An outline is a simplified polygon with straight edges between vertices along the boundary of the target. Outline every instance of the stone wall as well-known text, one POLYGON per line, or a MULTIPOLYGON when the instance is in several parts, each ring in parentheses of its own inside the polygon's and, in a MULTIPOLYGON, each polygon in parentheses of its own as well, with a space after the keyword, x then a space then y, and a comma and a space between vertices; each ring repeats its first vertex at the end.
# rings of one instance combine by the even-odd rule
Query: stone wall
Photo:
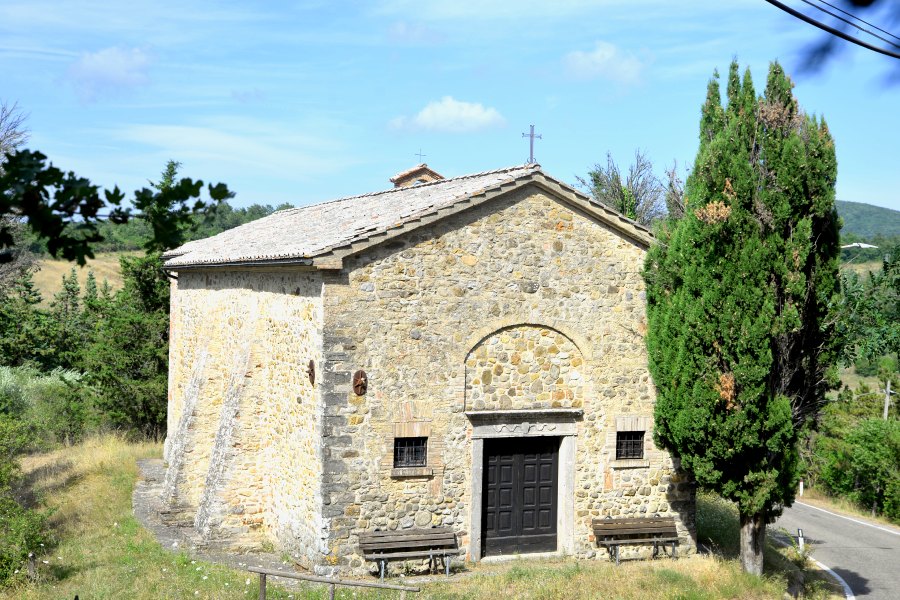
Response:
POLYGON ((669 455, 653 447, 651 430, 654 396, 643 339, 646 327, 644 285, 640 275, 645 249, 587 216, 531 187, 526 188, 412 232, 346 260, 345 272, 324 275, 324 457, 323 506, 329 529, 325 565, 361 566, 356 534, 371 529, 442 525, 455 527, 467 549, 470 543, 472 508, 472 426, 466 411, 535 407, 551 410, 580 409, 573 463, 574 499, 573 551, 580 556, 596 555, 589 524, 592 517, 678 513, 683 553, 692 551, 692 488, 675 469, 669 455), (412 431, 428 431, 428 464, 423 470, 406 473, 392 470, 393 436, 412 431), (615 461, 615 428, 646 426, 644 460, 615 461), (370 382, 365 396, 355 396, 350 384, 353 372, 364 369, 370 382))
POLYGON ((544 327, 520 325, 503 329, 487 337, 476 346, 466 359, 466 407, 470 410, 502 410, 560 408, 582 408, 584 399, 585 380, 580 371, 584 364, 580 349, 560 332, 544 327))
POLYGON ((323 556, 325 528, 321 516, 321 402, 306 373, 310 359, 322 381, 322 310, 320 274, 295 270, 269 271, 190 270, 179 273, 172 290, 168 432, 165 454, 168 463, 166 497, 173 518, 193 523, 204 542, 243 550, 273 543, 302 563, 311 564, 323 556))

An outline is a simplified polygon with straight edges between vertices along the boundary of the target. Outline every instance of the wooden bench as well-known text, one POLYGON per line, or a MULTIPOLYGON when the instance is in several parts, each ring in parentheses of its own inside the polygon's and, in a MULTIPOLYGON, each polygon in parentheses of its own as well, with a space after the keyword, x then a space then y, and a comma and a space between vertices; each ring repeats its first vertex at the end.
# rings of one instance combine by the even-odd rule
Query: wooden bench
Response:
POLYGON ((654 544, 653 557, 657 556, 660 545, 672 544, 672 557, 676 558, 676 545, 678 538, 674 517, 643 517, 639 518, 594 519, 592 523, 594 534, 598 545, 605 547, 610 554, 610 559, 614 557, 617 565, 619 564, 619 545, 624 544, 654 544))
POLYGON ((359 545, 365 559, 379 563, 380 579, 384 579, 386 572, 386 563, 391 560, 421 559, 429 558, 429 572, 436 567, 438 557, 442 560, 447 575, 449 576, 451 557, 460 553, 454 531, 449 527, 366 532, 359 534, 359 545))

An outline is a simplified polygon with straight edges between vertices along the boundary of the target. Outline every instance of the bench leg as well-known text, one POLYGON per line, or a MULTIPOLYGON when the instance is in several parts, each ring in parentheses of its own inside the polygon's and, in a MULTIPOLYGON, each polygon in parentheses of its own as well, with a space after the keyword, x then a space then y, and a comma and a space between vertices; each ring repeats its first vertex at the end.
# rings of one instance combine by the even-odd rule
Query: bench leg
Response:
POLYGON ((380 580, 383 582, 386 572, 386 563, 387 561, 383 559, 379 561, 380 567, 380 580))
POLYGON ((447 555, 446 554, 443 558, 445 565, 445 573, 448 578, 450 574, 451 557, 447 555))
POLYGON ((673 559, 677 558, 676 542, 673 541, 672 544, 672 557, 673 559))
POLYGON ((620 548, 618 544, 614 546, 615 552, 615 560, 616 566, 619 566, 620 562, 619 549, 620 548))

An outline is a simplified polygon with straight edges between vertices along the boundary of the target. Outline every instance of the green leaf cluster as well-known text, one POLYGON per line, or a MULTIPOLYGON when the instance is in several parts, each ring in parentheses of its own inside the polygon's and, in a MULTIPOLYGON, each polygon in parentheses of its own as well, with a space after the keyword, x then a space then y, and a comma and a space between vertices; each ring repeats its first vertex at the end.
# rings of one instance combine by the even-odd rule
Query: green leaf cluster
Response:
POLYGON ((825 464, 818 478, 831 492, 841 495, 872 511, 873 515, 881 513, 891 520, 900 521, 900 421, 875 418, 862 421, 854 427, 844 439, 832 438, 818 450, 825 464))
POLYGON ((730 64, 724 105, 717 74, 710 80, 701 114, 699 151, 686 187, 684 217, 659 228, 659 240, 648 254, 644 274, 648 292, 648 347, 650 368, 657 389, 656 442, 673 451, 701 486, 736 502, 741 515, 774 519, 782 505, 792 502, 798 476, 797 428, 817 413, 835 379, 834 365, 839 352, 830 315, 838 293, 839 221, 833 204, 836 167, 834 144, 824 120, 801 112, 792 92, 792 83, 778 63, 771 63, 763 96, 757 96, 749 69, 741 76, 737 62, 730 64))
MULTIPOLYGON (((100 227, 105 220, 115 223, 125 223, 138 214, 149 226, 151 234, 143 246, 149 252, 163 251, 184 243, 187 233, 198 226, 198 215, 212 212, 217 204, 233 195, 224 184, 208 185, 209 202, 200 198, 204 183, 186 178, 175 181, 178 163, 170 161, 160 183, 135 191, 131 207, 125 206, 125 196, 118 188, 102 191, 88 180, 71 172, 67 173, 48 163, 45 155, 39 152, 23 150, 6 154, 0 172, 0 216, 23 220, 37 237, 44 243, 51 255, 84 264, 87 258, 93 258, 94 247, 104 239, 100 227)), ((5 220, 0 220, 0 262, 7 262, 13 258, 6 250, 16 244, 12 228, 5 220)))

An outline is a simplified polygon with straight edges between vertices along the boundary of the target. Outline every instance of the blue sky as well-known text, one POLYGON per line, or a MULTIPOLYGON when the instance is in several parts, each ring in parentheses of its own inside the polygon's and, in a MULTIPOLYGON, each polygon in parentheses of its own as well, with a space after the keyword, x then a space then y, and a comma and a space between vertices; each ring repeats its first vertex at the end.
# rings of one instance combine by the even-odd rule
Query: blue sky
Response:
MULTIPOLYGON (((778 58, 797 82, 795 91, 805 111, 825 115, 835 139, 839 163, 838 198, 900 209, 900 86, 885 83, 900 70, 900 62, 849 45, 820 75, 797 75, 802 51, 824 34, 759 0, 502 0, 482 2, 389 0, 369 2, 99 1, 3 0, 0 8, 0 99, 17 103, 28 116, 30 147, 43 151, 60 167, 129 192, 157 177, 170 157, 183 163, 182 175, 228 184, 237 194, 234 205, 290 203, 300 205, 389 187, 388 177, 417 163, 419 148, 430 166, 447 177, 519 164, 528 158, 528 141, 520 136, 533 122, 543 139, 536 142, 535 156, 547 173, 572 184, 610 151, 623 167, 640 147, 661 172, 677 160, 681 173, 694 159, 700 106, 713 68, 725 72, 733 56, 751 67, 758 92, 762 90, 769 61, 778 58)), ((894 32, 900 25, 878 22, 894 32)))

